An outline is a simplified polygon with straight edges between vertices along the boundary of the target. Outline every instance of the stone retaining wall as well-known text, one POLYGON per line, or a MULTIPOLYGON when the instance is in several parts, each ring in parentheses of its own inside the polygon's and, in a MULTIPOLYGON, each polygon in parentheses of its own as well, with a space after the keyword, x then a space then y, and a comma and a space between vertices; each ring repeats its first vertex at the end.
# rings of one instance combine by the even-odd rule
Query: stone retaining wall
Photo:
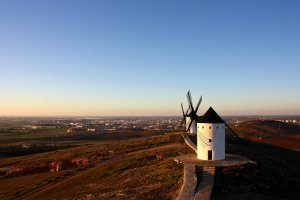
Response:
POLYGON ((186 164, 184 168, 184 182, 177 200, 190 200, 194 198, 195 190, 196 192, 197 181, 196 170, 196 166, 191 164, 186 164))

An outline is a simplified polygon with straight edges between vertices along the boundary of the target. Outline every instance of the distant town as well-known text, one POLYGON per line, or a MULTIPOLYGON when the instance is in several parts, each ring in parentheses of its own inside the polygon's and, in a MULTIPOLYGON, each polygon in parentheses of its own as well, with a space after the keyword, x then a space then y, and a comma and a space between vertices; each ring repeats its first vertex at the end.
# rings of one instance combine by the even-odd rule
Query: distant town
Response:
MULTIPOLYGON (((105 131, 128 130, 140 130, 165 131, 179 131, 182 127, 182 117, 114 117, 92 118, 45 118, 31 117, 27 118, 23 117, 0 117, 0 131, 18 130, 53 129, 65 129, 66 133, 72 134, 78 132, 94 132, 105 131)), ((280 121, 286 123, 296 124, 300 124, 300 116, 225 116, 224 118, 228 123, 233 124, 238 124, 246 121, 253 120, 271 120, 280 121)))

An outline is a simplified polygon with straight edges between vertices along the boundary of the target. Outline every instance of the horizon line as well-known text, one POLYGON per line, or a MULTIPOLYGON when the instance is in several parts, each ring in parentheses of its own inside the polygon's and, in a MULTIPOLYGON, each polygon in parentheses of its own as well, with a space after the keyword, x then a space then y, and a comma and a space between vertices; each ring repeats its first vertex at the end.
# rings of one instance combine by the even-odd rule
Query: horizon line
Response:
MULTIPOLYGON (((119 117, 133 117, 131 118, 138 117, 182 117, 182 115, 126 115, 106 115, 101 116, 93 115, 0 115, 0 118, 14 118, 12 117, 19 118, 100 118, 119 117)), ((259 117, 257 116, 264 117, 272 117, 291 116, 300 116, 300 114, 235 114, 232 114, 228 115, 222 115, 220 116, 227 117, 259 117)))

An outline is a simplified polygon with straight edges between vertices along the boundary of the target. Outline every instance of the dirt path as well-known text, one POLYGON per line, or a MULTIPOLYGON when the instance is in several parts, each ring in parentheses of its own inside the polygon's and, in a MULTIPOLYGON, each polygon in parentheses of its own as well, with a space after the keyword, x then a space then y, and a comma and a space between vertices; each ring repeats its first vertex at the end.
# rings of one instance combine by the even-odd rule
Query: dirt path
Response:
POLYGON ((123 158, 123 157, 128 155, 128 156, 132 155, 141 154, 150 151, 159 151, 165 149, 172 148, 176 148, 183 147, 183 145, 179 143, 170 143, 172 144, 168 144, 155 147, 136 151, 124 154, 117 155, 108 160, 100 161, 99 163, 95 163, 95 164, 80 171, 77 171, 71 174, 70 175, 51 183, 49 183, 38 188, 34 190, 24 194, 16 198, 16 200, 22 200, 29 199, 33 197, 50 189, 58 184, 71 180, 75 178, 79 175, 83 175, 87 173, 91 170, 95 168, 117 160, 123 158))

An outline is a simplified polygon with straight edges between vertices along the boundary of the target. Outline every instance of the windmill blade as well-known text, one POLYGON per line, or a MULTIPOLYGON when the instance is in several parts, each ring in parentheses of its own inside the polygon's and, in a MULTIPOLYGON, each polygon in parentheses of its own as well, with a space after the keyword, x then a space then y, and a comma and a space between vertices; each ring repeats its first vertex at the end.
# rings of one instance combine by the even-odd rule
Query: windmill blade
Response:
POLYGON ((187 115, 190 109, 190 106, 189 106, 185 114, 186 115, 187 115))
POLYGON ((197 113, 199 107, 202 101, 202 96, 201 96, 196 107, 195 112, 197 113))
POLYGON ((183 115, 185 115, 183 107, 183 104, 181 102, 181 107, 183 115))
POLYGON ((187 130, 186 129, 187 132, 187 134, 190 130, 193 120, 191 120, 187 130))
POLYGON ((190 108, 191 106, 192 112, 194 112, 193 103, 192 104, 192 99, 190 91, 189 90, 187 94, 187 98, 190 108))

